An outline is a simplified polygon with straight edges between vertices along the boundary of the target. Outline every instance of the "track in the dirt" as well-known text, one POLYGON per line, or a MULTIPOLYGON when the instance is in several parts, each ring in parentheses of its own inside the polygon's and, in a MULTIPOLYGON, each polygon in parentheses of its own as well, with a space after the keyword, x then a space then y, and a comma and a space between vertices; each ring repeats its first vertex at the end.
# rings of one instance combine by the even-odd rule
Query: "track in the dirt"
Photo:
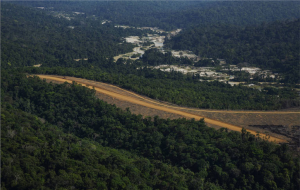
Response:
MULTIPOLYGON (((112 97, 117 99, 135 104, 141 105, 146 107, 171 113, 180 115, 187 118, 193 118, 197 120, 204 118, 206 123, 216 125, 222 127, 227 128, 234 131, 241 131, 242 127, 237 126, 223 122, 215 120, 209 118, 194 114, 182 111, 181 110, 205 111, 207 110, 189 108, 183 108, 178 106, 174 106, 163 103, 153 100, 149 98, 145 98, 139 95, 112 85, 109 85, 110 86, 131 94, 134 96, 130 96, 114 92, 115 91, 105 89, 98 87, 100 85, 108 85, 104 83, 83 79, 77 78, 72 77, 72 79, 66 79, 61 76, 37 75, 41 78, 62 82, 68 82, 72 83, 74 81, 90 88, 94 88, 98 92, 112 97), (93 84, 97 84, 96 88, 93 84)), ((208 110, 210 112, 216 112, 239 113, 270 113, 274 114, 275 113, 277 114, 295 113, 299 114, 299 112, 272 112, 250 111, 223 111, 219 110, 215 111, 208 110)), ((269 135, 269 141, 275 141, 281 143, 287 142, 288 141, 275 137, 269 135)), ((256 131, 247 129, 249 133, 256 135, 257 133, 256 131)), ((267 138, 267 135, 260 133, 260 137, 267 138)))

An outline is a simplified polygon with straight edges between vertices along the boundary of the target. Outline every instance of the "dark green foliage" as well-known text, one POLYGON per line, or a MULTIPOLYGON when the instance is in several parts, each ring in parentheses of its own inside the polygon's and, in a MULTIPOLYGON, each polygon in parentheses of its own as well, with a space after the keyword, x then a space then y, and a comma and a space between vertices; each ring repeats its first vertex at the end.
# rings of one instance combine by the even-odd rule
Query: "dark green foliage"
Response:
POLYGON ((197 25, 209 26, 212 24, 219 24, 219 23, 235 25, 239 26, 254 25, 264 22, 268 22, 278 20, 298 18, 300 17, 299 10, 300 6, 298 2, 289 1, 257 2, 245 1, 241 2, 211 1, 158 1, 144 1, 140 2, 136 1, 115 1, 103 1, 97 2, 93 1, 89 2, 57 2, 59 1, 39 2, 19 2, 23 4, 36 7, 54 7, 49 10, 55 10, 69 12, 76 11, 83 12, 88 16, 95 15, 101 19, 107 19, 119 24, 134 26, 145 26, 158 27, 162 29, 169 30, 180 28, 186 28, 190 26, 197 25))
POLYGON ((108 57, 132 51, 133 45, 125 43, 121 45, 121 37, 132 35, 141 35, 145 31, 130 29, 115 28, 112 24, 101 25, 101 21, 75 17, 74 19, 70 20, 56 18, 40 10, 4 3, 1 7, 1 42, 2 47, 1 56, 1 68, 9 68, 13 66, 31 66, 36 64, 51 65, 64 65, 73 66, 85 64, 89 62, 106 62, 108 57), (74 59, 83 59, 88 57, 88 61, 74 61, 74 59), (69 28, 69 26, 74 26, 74 29, 69 28))
POLYGON ((146 50, 141 59, 143 62, 145 64, 153 66, 168 64, 171 65, 179 64, 188 65, 193 65, 193 62, 187 58, 184 57, 180 58, 173 57, 171 52, 162 53, 157 49, 153 48, 153 49, 146 50))
MULTIPOLYGON (((122 7, 124 4, 134 10, 134 3, 128 2, 114 7, 115 3, 100 2, 112 7, 95 7, 95 3, 75 3, 54 1, 49 4, 66 11, 91 11, 71 21, 54 18, 42 11, 4 3, 1 4, 2 39, 1 74, 1 189, 229 189, 262 189, 287 189, 296 190, 300 186, 299 177, 299 160, 287 145, 277 145, 249 134, 244 128, 241 133, 229 132, 225 129, 215 130, 206 126, 204 120, 199 121, 182 119, 172 120, 165 120, 158 117, 151 118, 131 114, 130 110, 124 111, 95 98, 95 91, 76 84, 65 83, 60 85, 49 84, 36 77, 27 77, 23 72, 54 74, 73 76, 112 83, 155 98, 189 106, 226 109, 267 109, 282 108, 281 104, 287 103, 296 105, 295 94, 289 89, 278 90, 270 89, 262 93, 239 86, 235 87, 216 82, 210 83, 197 83, 197 76, 186 76, 177 72, 165 73, 161 71, 144 68, 146 64, 155 65, 164 63, 192 64, 184 59, 174 59, 168 54, 164 55, 152 50, 147 52, 144 58, 134 63, 120 59, 115 64, 111 56, 132 50, 132 44, 119 45, 121 37, 129 35, 141 35, 143 32, 113 28, 113 24, 101 25, 99 21, 84 17, 97 12, 100 20, 104 14, 109 19, 120 19, 120 23, 137 25, 151 24, 169 29, 189 25, 186 21, 198 22, 198 18, 205 18, 204 23, 215 21, 212 16, 226 12, 230 13, 222 21, 226 22, 235 14, 245 10, 244 15, 234 20, 239 25, 254 23, 251 19, 243 21, 250 14, 256 14, 256 5, 246 10, 241 3, 234 7, 225 3, 201 4, 201 11, 197 10, 197 2, 188 2, 181 7, 173 1, 165 14, 162 8, 167 4, 162 3, 158 5, 160 12, 149 17, 149 11, 158 4, 150 2, 133 14, 122 7), (42 68, 23 67, 42 63, 42 68), (164 25, 171 20, 176 20, 175 24, 164 25), (196 10, 199 14, 197 18, 193 18, 196 10), (72 30, 67 26, 75 26, 77 30, 72 30), (164 21, 157 25, 157 19, 164 21), (146 14, 148 18, 140 16, 146 14), (75 62, 77 58, 82 60, 75 62)), ((260 4, 267 15, 275 11, 273 18, 253 17, 255 21, 272 20, 285 17, 284 11, 289 18, 294 17, 298 4, 275 2, 275 10, 272 4, 264 3, 260 4)), ((294 81, 294 74, 290 71, 289 80, 294 81)), ((33 2, 37 6, 43 2, 33 2)))
POLYGON ((280 89, 268 94, 267 92, 240 86, 232 86, 217 81, 211 82, 199 82, 197 76, 185 75, 179 72, 171 72, 169 73, 158 70, 153 70, 145 68, 136 69, 137 65, 129 64, 124 65, 122 59, 119 59, 116 64, 102 65, 104 67, 91 69, 83 68, 78 69, 61 67, 47 68, 26 68, 25 71, 32 73, 54 74, 78 77, 115 84, 123 88, 128 89, 152 98, 170 102, 179 105, 201 108, 220 109, 244 109, 263 110, 278 109, 299 106, 299 102, 297 92, 290 88, 280 89))
MULTIPOLYGON (((290 89, 288 96, 280 91, 277 93, 268 94, 243 87, 231 87, 228 85, 216 82, 210 83, 205 82, 203 83, 198 82, 199 75, 190 75, 186 76, 178 72, 165 73, 161 71, 141 68, 146 65, 173 64, 185 64, 190 65, 194 64, 187 58, 173 58, 170 53, 164 54, 155 49, 149 50, 144 54, 142 60, 138 60, 132 65, 131 61, 126 61, 121 59, 114 63, 112 56, 121 52, 130 51, 133 46, 129 44, 121 45, 119 44, 121 36, 142 34, 141 31, 133 30, 126 30, 114 28, 113 25, 101 25, 100 21, 79 17, 71 21, 55 18, 39 10, 4 3, 2 7, 2 45, 1 68, 7 68, 22 67, 42 63, 42 67, 55 67, 49 69, 25 68, 30 72, 37 73, 41 72, 46 73, 74 76, 112 83, 156 99, 167 101, 180 105, 203 108, 222 109, 277 109, 298 106, 300 102, 296 99, 297 94, 290 89), (74 24, 75 20, 79 22, 74 30, 67 27, 74 24), (74 62, 75 58, 82 59, 74 62)), ((290 80, 294 80, 299 75, 288 75, 290 80)), ((288 72, 297 74, 297 69, 288 69, 288 72)), ((246 77, 242 76, 239 78, 243 79, 246 77)))
MULTIPOLYGON (((186 30, 177 36, 165 42, 165 45, 170 48, 182 50, 191 50, 196 54, 202 57, 211 58, 219 58, 226 59, 227 64, 237 64, 246 62, 251 65, 266 69, 271 69, 275 72, 283 73, 285 77, 283 81, 287 83, 299 83, 300 79, 299 76, 299 42, 300 20, 298 19, 293 21, 274 22, 269 24, 264 23, 256 27, 252 27, 248 26, 243 29, 236 27, 225 25, 216 25, 208 27, 194 27, 186 30)), ((195 65, 204 66, 206 65, 200 62, 195 65)))
MULTIPOLYGON (((63 150, 72 152, 74 140, 70 140, 73 134, 81 138, 86 138, 99 143, 103 146, 126 150, 151 160, 159 160, 164 163, 190 170, 195 173, 187 172, 187 176, 193 175, 192 179, 186 176, 188 185, 181 184, 190 189, 196 189, 205 181, 220 185, 223 189, 253 189, 257 188, 264 189, 271 189, 276 186, 282 189, 297 189, 299 174, 299 159, 295 159, 292 153, 286 145, 277 145, 266 141, 249 134, 245 129, 242 133, 232 132, 222 129, 218 131, 205 125, 203 120, 199 121, 182 119, 172 120, 166 120, 158 118, 144 118, 140 115, 132 115, 129 110, 123 111, 115 107, 96 99, 93 90, 74 84, 66 84, 58 85, 48 84, 36 77, 26 77, 20 73, 12 72, 2 72, 2 100, 15 107, 34 114, 50 123, 58 126, 68 133, 66 137, 68 143, 64 144, 63 150)), ((68 176, 69 170, 59 171, 68 164, 68 159, 64 160, 65 151, 60 151, 59 156, 60 164, 55 171, 62 183, 67 180, 63 178, 68 176)), ((84 160, 84 165, 91 162, 91 167, 95 168, 91 158, 83 156, 89 152, 72 153, 74 159, 84 160)), ((83 174, 77 185, 88 184, 92 187, 93 181, 93 175, 83 174)), ((163 179, 170 180, 166 183, 162 182, 161 186, 157 186, 158 190, 170 184, 176 189, 176 183, 170 183, 177 180, 175 176, 171 179, 165 173, 163 179)), ((129 184, 115 176, 116 181, 106 184, 116 188, 129 184)), ((113 170, 120 168, 128 168, 125 163, 119 161, 115 166, 111 166, 113 170)), ((19 133, 20 128, 12 128, 15 124, 5 124, 7 130, 14 130, 19 133)), ((133 174, 127 173, 118 176, 127 176, 134 185, 136 177, 129 178, 133 174)), ((39 156, 39 150, 32 148, 32 156, 39 156)), ((19 151, 18 146, 9 148, 9 152, 19 151)), ((41 167, 37 173, 43 173, 46 169, 41 167)), ((11 176, 4 179, 15 181, 17 180, 11 176)), ((37 141, 30 138, 25 142, 37 141)), ((146 184, 150 186, 151 178, 146 184)), ((4 113, 4 120, 8 117, 4 113)), ((81 171, 80 167, 74 171, 81 171)), ((40 146, 39 142, 34 147, 40 146)), ((139 175, 144 175, 142 170, 139 175)), ((97 150, 98 145, 94 144, 97 150)), ((42 133, 41 129, 38 133, 42 133)))
MULTIPOLYGON (((1 157, 1 171, 2 175, 1 182, 2 189, 90 189, 176 189, 186 189, 193 184, 195 174, 189 170, 172 166, 156 160, 150 160, 130 153, 122 150, 118 150, 101 146, 97 142, 90 140, 78 138, 72 134, 66 134, 59 128, 50 124, 43 119, 38 117, 13 108, 6 102, 2 108, 1 119, 2 128, 1 133, 2 156, 1 157)), ((210 187, 212 184, 202 181, 202 183, 210 187)))

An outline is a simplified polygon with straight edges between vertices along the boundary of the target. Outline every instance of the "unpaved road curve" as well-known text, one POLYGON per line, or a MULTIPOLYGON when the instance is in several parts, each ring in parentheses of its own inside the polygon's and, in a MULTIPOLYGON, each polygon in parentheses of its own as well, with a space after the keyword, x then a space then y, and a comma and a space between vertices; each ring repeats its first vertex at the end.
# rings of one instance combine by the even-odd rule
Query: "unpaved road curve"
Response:
MULTIPOLYGON (((160 103, 150 98, 146 98, 135 93, 110 84, 105 84, 108 86, 110 86, 114 88, 119 89, 123 91, 133 95, 134 96, 144 100, 148 102, 155 103, 153 104, 161 105, 165 107, 183 110, 195 111, 202 112, 221 113, 238 113, 245 114, 243 113, 258 114, 300 114, 300 112, 294 111, 244 111, 238 110, 240 111, 228 110, 210 110, 206 109, 190 108, 176 106, 168 105, 164 103, 160 103)), ((94 84, 94 81, 89 81, 91 80, 83 79, 85 80, 89 82, 90 83, 83 83, 82 81, 72 80, 78 83, 92 85, 93 82, 94 84)), ((44 74, 43 76, 45 76, 44 74)))
MULTIPOLYGON (((242 127, 237 126, 223 122, 215 120, 209 118, 194 114, 189 113, 179 110, 172 109, 172 107, 177 109, 181 109, 192 110, 189 108, 183 108, 175 106, 171 106, 167 104, 159 103, 155 102, 154 100, 146 99, 132 92, 129 93, 135 96, 128 96, 97 87, 93 87, 93 83, 95 83, 95 81, 84 80, 86 81, 84 82, 75 80, 65 79, 61 76, 38 75, 36 76, 38 76, 43 79, 47 79, 62 82, 67 82, 72 83, 73 81, 77 82, 77 83, 92 89, 93 88, 98 92, 118 99, 124 101, 140 105, 158 110, 160 110, 171 113, 180 115, 187 118, 193 118, 197 120, 204 118, 206 123, 207 123, 211 124, 230 129, 231 130, 240 132, 242 128, 242 127)), ((279 143, 284 143, 288 141, 273 136, 269 136, 269 141, 275 141, 279 143)), ((248 132, 255 135, 257 134, 257 132, 253 130, 249 130, 247 129, 248 132)), ((260 133, 260 137, 265 138, 267 138, 267 135, 260 133)), ((235 111, 236 114, 240 111, 235 111)), ((282 112, 282 114, 286 113, 288 112, 282 112)), ((221 112, 223 111, 219 111, 217 112, 221 112)), ((259 113, 261 112, 257 112, 255 113, 259 113)), ((197 109, 192 109, 195 110, 197 109)), ((298 113, 300 112, 295 112, 298 113)))

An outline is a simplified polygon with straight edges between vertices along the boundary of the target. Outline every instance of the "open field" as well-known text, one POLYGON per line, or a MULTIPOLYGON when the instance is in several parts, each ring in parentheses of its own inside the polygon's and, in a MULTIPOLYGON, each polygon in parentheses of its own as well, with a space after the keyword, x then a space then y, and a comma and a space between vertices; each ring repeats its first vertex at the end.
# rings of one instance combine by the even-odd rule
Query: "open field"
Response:
POLYGON ((269 140, 279 142, 287 142, 292 140, 287 136, 283 136, 256 126, 281 125, 290 127, 299 125, 299 118, 300 110, 268 111, 238 111, 216 110, 208 110, 182 107, 159 101, 148 98, 112 85, 74 77, 66 77, 65 80, 62 76, 38 75, 41 78, 62 83, 63 82, 70 82, 74 81, 90 88, 95 88, 98 97, 101 99, 124 109, 129 107, 131 112, 135 114, 141 114, 145 116, 153 116, 157 115, 163 118, 169 118, 173 119, 183 117, 190 119, 190 118, 194 118, 197 120, 204 118, 208 126, 217 128, 224 127, 236 131, 241 131, 242 127, 244 127, 251 133, 256 135, 258 131, 261 137, 266 138, 269 134, 269 140))

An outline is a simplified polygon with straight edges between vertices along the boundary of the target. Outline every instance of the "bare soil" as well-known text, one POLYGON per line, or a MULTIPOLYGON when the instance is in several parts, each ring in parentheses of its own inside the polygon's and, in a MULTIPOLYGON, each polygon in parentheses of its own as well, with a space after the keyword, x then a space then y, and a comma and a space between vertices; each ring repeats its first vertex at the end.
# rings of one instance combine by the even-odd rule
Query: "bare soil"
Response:
POLYGON ((123 109, 130 108, 131 113, 153 117, 157 115, 162 118, 168 118, 172 119, 181 118, 185 118, 189 119, 194 118, 197 120, 204 118, 208 126, 216 128, 224 127, 234 131, 240 131, 244 127, 251 133, 255 135, 258 131, 261 137, 267 138, 271 141, 275 141, 279 143, 293 142, 295 140, 291 135, 291 131, 285 132, 282 130, 278 131, 274 130, 274 126, 286 126, 285 131, 289 128, 295 130, 295 126, 299 126, 300 122, 299 117, 300 113, 299 109, 276 111, 242 111, 214 110, 210 110, 191 108, 182 107, 165 102, 155 100, 109 84, 73 77, 65 77, 53 75, 36 75, 49 81, 55 81, 60 83, 65 82, 70 82, 74 81, 85 86, 96 89, 96 96, 101 99, 107 102, 123 109), (271 130, 266 127, 258 127, 261 126, 273 126, 271 130))

